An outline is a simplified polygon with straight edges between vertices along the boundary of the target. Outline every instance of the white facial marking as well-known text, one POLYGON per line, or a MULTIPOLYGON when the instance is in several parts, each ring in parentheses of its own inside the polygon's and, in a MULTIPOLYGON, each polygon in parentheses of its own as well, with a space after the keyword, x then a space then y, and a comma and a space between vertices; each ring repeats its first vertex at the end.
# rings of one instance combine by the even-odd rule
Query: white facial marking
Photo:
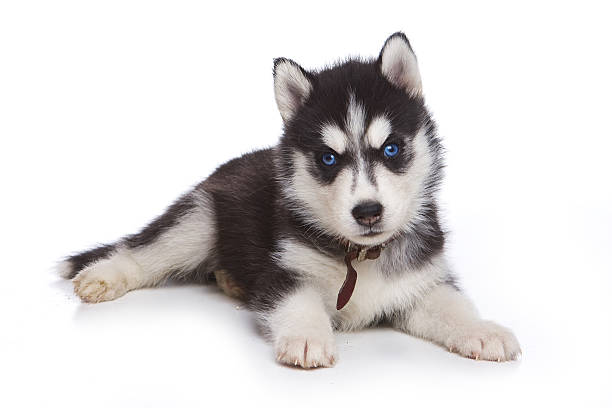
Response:
POLYGON ((346 151, 347 147, 348 141, 346 134, 337 125, 331 124, 325 124, 322 128, 321 133, 323 142, 329 147, 338 153, 342 154, 346 151))
POLYGON ((349 102, 347 110, 346 123, 346 128, 355 144, 358 145, 359 139, 363 136, 365 129, 365 110, 362 104, 357 101, 354 94, 350 93, 349 102))
POLYGON ((294 175, 283 191, 287 197, 300 203, 300 208, 305 210, 305 216, 308 222, 322 229, 332 236, 345 237, 343 233, 347 225, 354 222, 349 210, 344 210, 353 204, 351 198, 352 172, 350 168, 343 168, 336 177, 333 183, 327 186, 321 186, 308 170, 308 158, 297 151, 294 155, 294 175))
POLYGON ((431 171, 433 159, 429 150, 425 129, 423 127, 415 136, 412 143, 412 159, 408 171, 404 174, 397 174, 390 171, 382 164, 377 164, 374 170, 377 182, 380 200, 384 207, 384 212, 383 216, 386 228, 396 231, 405 228, 409 229, 412 222, 419 218, 423 202, 424 184, 431 171))
POLYGON ((381 70, 384 76, 393 84, 411 94, 420 94, 422 87, 421 80, 416 57, 407 42, 400 37, 394 37, 387 42, 382 52, 382 57, 381 70))
POLYGON ((275 68, 274 86, 275 88, 275 96, 278 108, 283 119, 286 122, 294 115, 297 110, 308 97, 312 89, 311 83, 296 64, 289 61, 282 61, 275 68))
POLYGON ((390 134, 391 132, 391 125, 388 119, 384 116, 376 116, 371 122, 367 130, 366 134, 366 138, 370 146, 375 149, 379 149, 390 134))
POLYGON ((358 158, 358 165, 357 172, 355 175, 356 179, 354 183, 353 196, 354 205, 364 201, 377 201, 377 195, 376 186, 374 186, 371 179, 369 178, 368 173, 367 166, 363 157, 358 158))
POLYGON ((346 167, 341 170, 331 184, 322 186, 309 170, 310 158, 298 152, 294 153, 294 173, 283 191, 286 197, 294 201, 309 223, 324 231, 330 235, 364 245, 374 245, 385 241, 398 232, 411 227, 422 216, 421 211, 423 206, 425 182, 431 171, 434 160, 430 151, 425 130, 423 127, 414 137, 412 143, 412 160, 406 173, 396 174, 381 164, 376 164, 373 170, 375 175, 376 185, 369 178, 366 166, 362 158, 358 158, 358 168, 346 167), (357 223, 350 212, 360 201, 379 201, 383 207, 382 220, 378 226, 380 230, 378 235, 366 236, 364 228, 357 223))

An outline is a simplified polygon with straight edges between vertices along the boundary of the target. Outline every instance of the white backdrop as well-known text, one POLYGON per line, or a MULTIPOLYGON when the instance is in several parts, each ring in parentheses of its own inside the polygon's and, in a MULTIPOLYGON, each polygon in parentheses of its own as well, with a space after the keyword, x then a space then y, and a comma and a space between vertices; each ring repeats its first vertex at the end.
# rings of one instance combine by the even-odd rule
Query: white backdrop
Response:
POLYGON ((0 154, 1 200, 0 406, 131 407, 216 405, 321 406, 493 406, 603 406, 610 403, 612 251, 611 71, 609 11, 603 2, 418 2, 302 2, 250 3, 159 1, 20 1, 0 2, 0 154), (70 285, 51 274, 53 264, 64 255, 136 231, 180 194, 233 156, 275 143, 282 129, 272 92, 272 58, 291 57, 307 68, 316 68, 348 55, 376 56, 386 37, 398 29, 406 32, 419 58, 426 97, 445 142, 448 167, 441 199, 449 240, 449 256, 466 290, 484 315, 514 329, 525 353, 521 362, 501 364, 464 360, 436 346, 384 328, 338 335, 340 358, 337 367, 306 372, 277 366, 270 346, 259 336, 250 313, 212 287, 182 286, 136 291, 112 303, 84 306, 72 294, 70 285))

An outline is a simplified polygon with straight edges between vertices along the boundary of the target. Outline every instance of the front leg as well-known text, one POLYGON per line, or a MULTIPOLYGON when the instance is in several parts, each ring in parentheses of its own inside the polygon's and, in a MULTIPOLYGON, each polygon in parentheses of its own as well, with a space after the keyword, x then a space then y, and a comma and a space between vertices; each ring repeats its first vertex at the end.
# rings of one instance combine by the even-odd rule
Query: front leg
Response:
POLYGON ((470 358, 497 361, 515 360, 521 353, 519 343, 511 331, 493 322, 480 319, 475 308, 469 299, 455 288, 447 284, 443 284, 434 288, 404 316, 395 323, 397 327, 413 335, 429 340, 446 347, 451 351, 470 358))
POLYGON ((261 314, 262 320, 272 339, 277 360, 284 364, 306 368, 327 367, 334 366, 336 359, 336 351, 330 317, 326 310, 322 299, 317 290, 311 287, 305 286, 297 289, 283 297, 271 310, 261 314))

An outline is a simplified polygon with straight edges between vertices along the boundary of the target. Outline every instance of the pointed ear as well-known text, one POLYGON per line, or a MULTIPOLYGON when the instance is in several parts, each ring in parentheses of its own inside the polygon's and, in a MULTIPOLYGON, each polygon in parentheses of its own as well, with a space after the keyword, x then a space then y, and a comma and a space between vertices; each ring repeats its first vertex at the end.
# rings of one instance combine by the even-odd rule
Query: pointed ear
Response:
POLYGON ((394 85, 404 90, 410 94, 420 94, 422 90, 421 80, 416 57, 406 36, 402 32, 397 32, 389 37, 386 41, 380 53, 378 61, 383 76, 394 85))
POLYGON ((281 58, 274 59, 274 80, 275 96, 277 105, 284 122, 287 123, 309 96, 312 89, 311 75, 295 62, 289 59, 281 58))

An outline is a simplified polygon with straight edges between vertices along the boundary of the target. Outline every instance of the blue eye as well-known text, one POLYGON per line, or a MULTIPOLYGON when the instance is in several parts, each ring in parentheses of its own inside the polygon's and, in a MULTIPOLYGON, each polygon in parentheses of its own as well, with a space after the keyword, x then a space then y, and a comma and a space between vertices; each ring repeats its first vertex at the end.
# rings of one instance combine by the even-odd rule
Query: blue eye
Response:
POLYGON ((390 143, 384 146, 384 155, 389 158, 393 157, 397 155, 399 151, 399 148, 397 144, 393 143, 390 143))
POLYGON ((336 158, 334 154, 330 153, 324 153, 322 156, 322 162, 327 166, 331 166, 335 164, 336 162, 336 158))

